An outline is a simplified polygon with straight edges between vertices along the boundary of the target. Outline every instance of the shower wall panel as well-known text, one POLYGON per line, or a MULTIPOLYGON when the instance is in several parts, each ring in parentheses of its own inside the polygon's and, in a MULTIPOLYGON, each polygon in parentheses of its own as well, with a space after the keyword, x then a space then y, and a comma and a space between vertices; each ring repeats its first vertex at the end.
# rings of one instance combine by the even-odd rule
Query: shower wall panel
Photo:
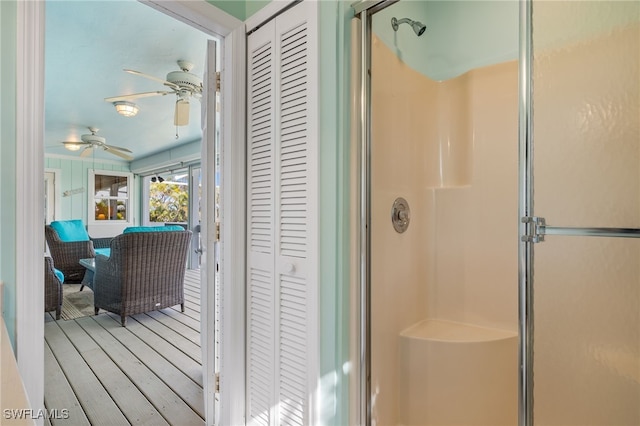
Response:
POLYGON ((391 425, 397 422, 399 401, 399 335, 403 329, 426 317, 427 293, 426 279, 432 268, 434 240, 429 222, 432 218, 432 199, 424 185, 427 171, 423 165, 428 140, 436 137, 436 105, 432 100, 437 94, 437 85, 406 66, 375 36, 372 41, 372 164, 372 230, 371 234, 372 338, 372 381, 373 417, 377 425, 391 425), (391 220, 392 203, 398 196, 408 200, 411 211, 411 221, 407 230, 401 235, 394 230, 391 220))
MULTIPOLYGON (((517 221, 517 87, 517 64, 513 62, 477 69, 451 80, 436 82, 410 68, 389 48, 373 35, 372 46, 372 250, 372 373, 373 419, 378 426, 396 424, 399 420, 399 335, 404 329, 426 318, 440 318, 517 331, 517 221), (406 198, 411 208, 411 222, 407 231, 399 235, 392 227, 390 210, 394 199, 399 196, 406 198)), ((517 369, 517 353, 512 367, 517 369)))
POLYGON ((472 133, 472 149, 470 153, 470 174, 469 185, 456 188, 440 188, 435 190, 435 279, 430 281, 428 296, 429 317, 509 330, 517 331, 517 216, 518 191, 517 160, 518 156, 517 101, 518 75, 517 62, 511 62, 475 69, 460 77, 440 84, 452 84, 464 77, 468 94, 469 126, 472 133))

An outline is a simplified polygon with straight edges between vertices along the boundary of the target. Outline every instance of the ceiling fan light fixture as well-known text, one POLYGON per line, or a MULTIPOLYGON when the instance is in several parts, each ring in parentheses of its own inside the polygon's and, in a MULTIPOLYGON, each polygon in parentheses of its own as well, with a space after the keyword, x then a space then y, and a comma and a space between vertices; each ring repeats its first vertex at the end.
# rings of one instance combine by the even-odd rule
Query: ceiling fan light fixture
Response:
POLYGON ((117 101, 113 103, 117 112, 121 115, 128 117, 133 117, 139 112, 139 108, 137 104, 131 102, 125 101, 117 101))
POLYGON ((65 148, 71 151, 77 151, 81 149, 82 145, 82 144, 74 142, 63 142, 65 148))

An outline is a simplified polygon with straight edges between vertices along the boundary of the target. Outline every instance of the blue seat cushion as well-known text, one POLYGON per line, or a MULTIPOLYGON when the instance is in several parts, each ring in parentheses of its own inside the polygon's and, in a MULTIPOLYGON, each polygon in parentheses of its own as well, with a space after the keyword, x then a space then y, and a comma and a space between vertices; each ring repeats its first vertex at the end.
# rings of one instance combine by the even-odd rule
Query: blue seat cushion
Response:
POLYGON ((106 256, 106 257, 110 257, 110 248, 98 248, 93 250, 96 252, 94 253, 98 254, 106 256))
POLYGON ((54 268, 54 272, 56 276, 60 281, 60 282, 64 283, 64 279, 65 279, 63 272, 59 270, 54 268))
POLYGON ((128 227, 123 230, 123 234, 141 232, 154 232, 177 231, 184 231, 184 228, 178 225, 169 225, 165 226, 160 226, 146 227, 142 226, 138 227, 128 227))
POLYGON ((76 220, 56 221, 51 222, 51 226, 57 233, 60 239, 64 242, 85 241, 89 241, 89 236, 81 219, 76 220))

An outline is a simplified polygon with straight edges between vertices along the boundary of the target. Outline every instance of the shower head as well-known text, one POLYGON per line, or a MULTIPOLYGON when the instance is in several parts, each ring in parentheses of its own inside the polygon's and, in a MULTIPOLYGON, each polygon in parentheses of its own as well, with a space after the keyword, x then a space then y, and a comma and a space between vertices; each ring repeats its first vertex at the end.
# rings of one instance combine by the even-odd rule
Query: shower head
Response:
POLYGON ((392 28, 397 31, 400 24, 407 23, 411 25, 413 29, 417 36, 423 35, 426 29, 425 25, 418 21, 414 21, 408 18, 396 19, 394 16, 391 21, 392 28))

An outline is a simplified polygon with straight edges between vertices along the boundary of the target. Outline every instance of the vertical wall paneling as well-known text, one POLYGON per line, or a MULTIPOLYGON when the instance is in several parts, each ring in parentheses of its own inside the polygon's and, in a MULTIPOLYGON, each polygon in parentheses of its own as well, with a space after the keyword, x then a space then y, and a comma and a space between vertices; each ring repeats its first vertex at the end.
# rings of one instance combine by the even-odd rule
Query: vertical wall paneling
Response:
POLYGON ((248 127, 248 203, 249 209, 248 240, 248 318, 247 415, 250 424, 263 425, 280 424, 301 425, 314 423, 313 396, 317 386, 318 332, 317 309, 318 302, 317 275, 317 152, 316 105, 317 67, 316 26, 313 2, 303 2, 271 21, 249 36, 248 127))
POLYGON ((75 219, 81 219, 88 224, 88 171, 93 169, 98 170, 126 172, 130 171, 128 163, 118 161, 98 160, 94 163, 92 159, 89 160, 64 156, 45 156, 45 168, 60 170, 60 181, 57 185, 56 189, 60 195, 60 220, 75 219), (75 190, 73 189, 84 188, 83 192, 67 196, 61 195, 66 191, 75 190))

